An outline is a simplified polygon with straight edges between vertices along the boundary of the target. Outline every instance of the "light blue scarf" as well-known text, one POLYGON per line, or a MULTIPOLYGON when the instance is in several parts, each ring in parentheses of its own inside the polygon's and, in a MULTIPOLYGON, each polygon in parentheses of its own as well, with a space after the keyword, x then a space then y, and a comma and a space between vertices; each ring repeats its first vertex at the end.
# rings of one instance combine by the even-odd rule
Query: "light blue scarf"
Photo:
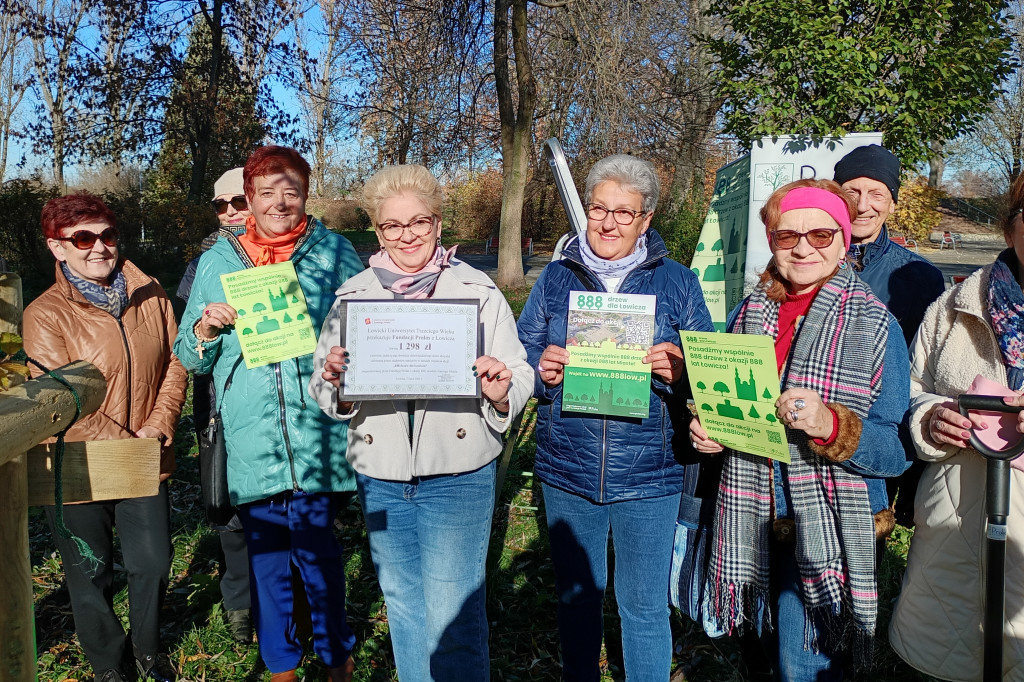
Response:
POLYGON ((622 258, 614 260, 607 260, 596 255, 591 248, 585 236, 578 237, 580 253, 584 264, 589 270, 603 280, 607 278, 617 278, 621 280, 631 271, 646 261, 647 257, 647 233, 640 235, 632 253, 622 258))

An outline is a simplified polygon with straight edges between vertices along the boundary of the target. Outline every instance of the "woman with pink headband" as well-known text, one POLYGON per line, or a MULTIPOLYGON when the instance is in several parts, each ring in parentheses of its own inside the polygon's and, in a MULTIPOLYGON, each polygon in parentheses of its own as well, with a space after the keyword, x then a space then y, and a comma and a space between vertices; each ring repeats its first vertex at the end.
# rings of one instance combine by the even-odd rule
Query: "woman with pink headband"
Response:
MULTIPOLYGON (((882 478, 901 474, 908 465, 896 431, 909 406, 909 364, 902 333, 894 317, 844 262, 856 209, 834 181, 806 179, 787 184, 772 194, 760 213, 773 256, 755 289, 729 317, 729 332, 773 336, 780 379, 776 416, 787 427, 791 464, 732 450, 725 451, 705 591, 705 624, 712 632, 755 631, 766 656, 745 655, 748 667, 771 666, 776 680, 818 682, 843 679, 852 665, 869 663, 877 620, 876 543, 894 528, 882 478)), ((690 436, 696 450, 708 454, 723 453, 723 446, 710 439, 698 420, 691 421, 690 436)), ((769 674, 769 670, 749 670, 750 675, 769 674)))

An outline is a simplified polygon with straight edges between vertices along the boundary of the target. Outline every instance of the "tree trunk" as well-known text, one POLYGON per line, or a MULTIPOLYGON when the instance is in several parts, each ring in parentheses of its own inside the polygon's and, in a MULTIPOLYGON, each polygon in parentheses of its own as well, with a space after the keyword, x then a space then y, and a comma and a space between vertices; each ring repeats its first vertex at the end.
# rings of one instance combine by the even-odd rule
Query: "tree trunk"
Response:
POLYGON ((522 262, 521 239, 521 221, 529 161, 533 119, 536 102, 536 86, 527 40, 527 0, 495 0, 494 31, 494 48, 495 80, 498 98, 502 145, 503 173, 502 205, 499 232, 499 247, 496 283, 499 287, 523 287, 526 283, 522 262), (513 108, 512 83, 509 72, 509 8, 512 14, 511 35, 515 58, 518 93, 518 109, 513 108))
POLYGON ((198 204, 205 198, 204 185, 210 154, 210 147, 213 134, 213 123, 218 101, 223 43, 223 30, 222 18, 223 0, 213 0, 211 14, 203 14, 210 23, 211 35, 211 56, 209 78, 203 104, 203 111, 199 119, 196 138, 196 146, 188 193, 188 202, 198 204))
POLYGON ((942 152, 944 144, 939 141, 933 141, 929 143, 931 154, 929 158, 929 173, 928 186, 937 190, 941 184, 945 165, 945 161, 942 152))

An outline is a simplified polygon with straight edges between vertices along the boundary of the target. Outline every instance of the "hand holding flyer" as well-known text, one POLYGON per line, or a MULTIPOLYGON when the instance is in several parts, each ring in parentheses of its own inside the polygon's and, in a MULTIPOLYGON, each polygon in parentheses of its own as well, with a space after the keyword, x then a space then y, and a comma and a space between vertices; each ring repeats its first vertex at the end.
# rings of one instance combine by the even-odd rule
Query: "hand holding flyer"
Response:
POLYGON ((785 428, 776 418, 774 404, 780 393, 780 384, 776 366, 774 346, 771 337, 753 335, 680 331, 689 379, 701 425, 712 439, 729 448, 774 459, 788 463, 790 458, 785 428))
POLYGON ((297 278, 294 263, 289 261, 220 275, 227 303, 238 311, 235 326, 245 363, 249 369, 309 354, 316 349, 317 339, 309 317, 305 299, 297 278))

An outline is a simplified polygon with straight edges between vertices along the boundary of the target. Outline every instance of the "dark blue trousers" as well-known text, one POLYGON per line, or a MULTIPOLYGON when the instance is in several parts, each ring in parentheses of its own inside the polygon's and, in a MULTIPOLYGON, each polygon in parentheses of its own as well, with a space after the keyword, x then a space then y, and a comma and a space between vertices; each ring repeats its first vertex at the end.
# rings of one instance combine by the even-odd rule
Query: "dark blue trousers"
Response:
POLYGON ((342 666, 355 646, 355 637, 348 625, 346 615, 344 565, 341 548, 333 533, 333 522, 340 505, 341 496, 337 494, 310 494, 289 491, 258 502, 242 505, 238 509, 245 533, 249 553, 251 593, 255 628, 259 640, 260 654, 272 674, 296 669, 304 651, 296 633, 292 571, 293 564, 301 578, 311 613, 314 651, 328 668, 342 666))

